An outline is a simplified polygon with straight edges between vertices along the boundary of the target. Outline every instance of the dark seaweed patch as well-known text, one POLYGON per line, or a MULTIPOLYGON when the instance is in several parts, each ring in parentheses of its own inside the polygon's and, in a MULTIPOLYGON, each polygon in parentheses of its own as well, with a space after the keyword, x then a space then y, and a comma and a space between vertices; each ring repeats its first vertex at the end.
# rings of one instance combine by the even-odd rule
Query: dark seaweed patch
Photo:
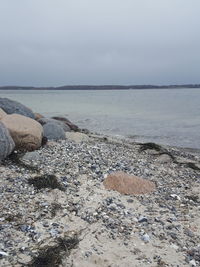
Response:
POLYGON ((65 190, 63 186, 59 183, 56 176, 54 175, 40 175, 42 176, 37 176, 28 180, 28 183, 33 185, 36 189, 49 188, 54 189, 58 189, 62 191, 64 191, 65 190))
POLYGON ((62 205, 58 203, 54 202, 56 203, 52 203, 51 208, 51 213, 52 217, 55 217, 58 210, 62 209, 62 205))
POLYGON ((194 170, 200 170, 200 168, 196 166, 193 162, 187 162, 189 163, 185 163, 185 166, 190 168, 194 170))
POLYGON ((159 152, 163 151, 163 148, 159 145, 152 142, 148 142, 150 143, 139 144, 140 146, 140 152, 144 151, 148 149, 152 149, 157 151, 161 151, 159 152))
POLYGON ((174 156, 167 150, 161 146, 155 143, 151 142, 148 143, 140 144, 139 143, 140 147, 139 151, 142 152, 149 149, 152 150, 154 150, 160 152, 158 155, 161 155, 166 154, 171 157, 171 158, 174 162, 175 164, 176 162, 176 160, 174 156))
POLYGON ((52 247, 47 247, 43 249, 40 251, 38 256, 34 257, 32 261, 28 266, 31 267, 59 267, 62 262, 63 257, 65 256, 69 256, 72 249, 76 248, 79 242, 79 240, 76 235, 72 237, 69 237, 64 239, 60 238, 58 240, 56 245, 52 247))

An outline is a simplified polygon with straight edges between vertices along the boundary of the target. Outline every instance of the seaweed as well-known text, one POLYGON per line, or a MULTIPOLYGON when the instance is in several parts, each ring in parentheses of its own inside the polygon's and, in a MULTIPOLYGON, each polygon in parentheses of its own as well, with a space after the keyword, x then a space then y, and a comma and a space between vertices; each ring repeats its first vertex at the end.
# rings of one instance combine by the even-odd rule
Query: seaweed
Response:
POLYGON ((62 185, 62 184, 58 182, 57 177, 54 175, 47 175, 47 174, 45 175, 37 176, 28 180, 28 183, 33 185, 36 189, 41 189, 45 188, 58 189, 62 191, 65 191, 65 189, 62 185))
POLYGON ((195 165, 195 163, 191 162, 187 162, 189 163, 185 163, 185 166, 190 168, 194 170, 200 171, 200 168, 195 165))
POLYGON ((52 217, 55 217, 58 210, 62 209, 62 205, 58 203, 54 202, 53 204, 52 202, 51 209, 51 213, 52 217))
POLYGON ((39 253, 39 255, 34 257, 32 261, 28 266, 31 267, 59 267, 62 262, 63 257, 65 256, 69 256, 72 249, 76 248, 79 242, 77 235, 76 235, 72 237, 63 238, 59 238, 56 245, 51 247, 46 247, 42 249, 39 253))
POLYGON ((172 159, 175 164, 176 162, 176 160, 174 156, 167 150, 161 146, 155 143, 151 142, 147 143, 139 143, 140 147, 139 151, 142 152, 149 149, 154 150, 159 152, 161 152, 157 154, 159 155, 163 155, 164 154, 168 155, 172 159))
POLYGON ((163 148, 159 145, 155 143, 151 142, 147 143, 139 143, 140 147, 140 152, 144 151, 148 149, 152 149, 158 151, 163 151, 163 148))

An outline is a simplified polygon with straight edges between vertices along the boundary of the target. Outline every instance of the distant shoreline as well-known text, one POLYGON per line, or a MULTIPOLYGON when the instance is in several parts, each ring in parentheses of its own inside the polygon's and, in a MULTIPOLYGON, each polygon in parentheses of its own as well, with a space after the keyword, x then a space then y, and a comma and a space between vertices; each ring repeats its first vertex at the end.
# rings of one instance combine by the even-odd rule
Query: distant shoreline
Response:
POLYGON ((185 84, 183 85, 70 85, 55 87, 43 87, 23 86, 0 86, 0 90, 135 90, 139 89, 143 90, 154 89, 183 89, 187 88, 192 89, 198 89, 200 88, 200 84, 185 84))

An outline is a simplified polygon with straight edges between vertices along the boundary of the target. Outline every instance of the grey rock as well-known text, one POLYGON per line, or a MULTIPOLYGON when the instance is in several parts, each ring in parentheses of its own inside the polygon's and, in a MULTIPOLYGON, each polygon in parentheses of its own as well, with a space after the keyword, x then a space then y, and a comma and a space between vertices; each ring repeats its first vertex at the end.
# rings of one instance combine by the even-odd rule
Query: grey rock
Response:
POLYGON ((16 101, 10 100, 12 99, 4 98, 0 98, 0 108, 4 110, 7 114, 16 114, 25 115, 23 116, 29 117, 33 119, 35 118, 35 116, 31 109, 30 109, 22 104, 16 101))
POLYGON ((5 257, 9 256, 9 254, 3 251, 0 251, 0 255, 3 256, 7 256, 5 257))
POLYGON ((88 135, 82 133, 76 132, 66 132, 66 137, 67 139, 76 143, 88 142, 90 139, 88 136, 88 135))
POLYGON ((11 136, 10 135, 9 131, 7 129, 4 125, 4 124, 0 122, 0 160, 4 159, 9 155, 10 155, 13 150, 15 146, 14 142, 11 136))
POLYGON ((144 234, 141 238, 144 242, 149 242, 150 240, 150 238, 148 234, 144 234))
POLYGON ((159 156, 156 160, 156 162, 162 164, 169 163, 173 162, 173 159, 167 154, 163 154, 159 156))
POLYGON ((189 266, 193 267, 197 266, 196 261, 194 259, 189 262, 189 266))
POLYGON ((62 127, 61 127, 56 123, 50 122, 43 125, 44 135, 49 140, 63 140, 67 137, 65 137, 65 132, 62 127))
POLYGON ((28 152, 20 159, 23 161, 38 161, 40 158, 40 154, 36 151, 32 151, 34 152, 28 152))
POLYGON ((70 127, 71 130, 75 131, 79 131, 80 130, 77 125, 73 124, 71 121, 64 117, 60 117, 56 116, 54 117, 52 117, 52 119, 56 119, 55 120, 63 122, 65 124, 70 127))
POLYGON ((55 119, 47 118, 42 118, 37 121, 42 125, 44 125, 48 123, 52 123, 56 124, 62 128, 65 132, 67 132, 71 131, 70 127, 68 125, 61 121, 55 119))
POLYGON ((146 217, 142 216, 140 216, 138 220, 139 223, 148 222, 148 219, 146 217))

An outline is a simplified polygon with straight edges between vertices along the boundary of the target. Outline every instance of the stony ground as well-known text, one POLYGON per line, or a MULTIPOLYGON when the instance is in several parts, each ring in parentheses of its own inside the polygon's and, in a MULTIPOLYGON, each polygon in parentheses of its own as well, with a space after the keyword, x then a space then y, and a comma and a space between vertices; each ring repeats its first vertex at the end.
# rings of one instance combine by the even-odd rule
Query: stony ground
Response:
POLYGON ((200 153, 167 147, 145 146, 122 140, 117 140, 94 135, 82 144, 66 140, 56 143, 52 142, 38 151, 24 156, 15 154, 0 165, 0 192, 1 196, 0 209, 0 266, 29 266, 33 267, 40 266, 79 266, 83 267, 98 266, 112 267, 167 266, 200 266, 200 153), (103 183, 106 175, 119 170, 148 179, 156 183, 156 190, 153 194, 136 196, 122 195, 118 192, 105 190, 103 183))

